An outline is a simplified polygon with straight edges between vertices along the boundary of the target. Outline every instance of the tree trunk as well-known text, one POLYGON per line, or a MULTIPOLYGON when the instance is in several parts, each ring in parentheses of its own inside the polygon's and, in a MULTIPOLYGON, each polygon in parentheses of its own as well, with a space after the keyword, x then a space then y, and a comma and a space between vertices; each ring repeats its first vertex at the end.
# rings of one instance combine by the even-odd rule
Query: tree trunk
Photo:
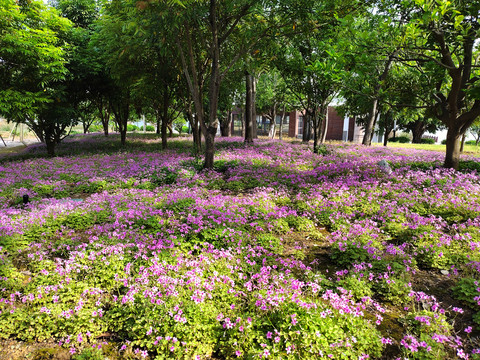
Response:
POLYGON ((214 143, 215 135, 217 130, 216 127, 209 127, 206 132, 205 135, 205 157, 204 168, 208 169, 212 169, 214 164, 214 154, 215 150, 214 143))
POLYGON ((231 130, 232 116, 232 112, 230 111, 228 111, 226 117, 222 119, 221 123, 220 124, 221 136, 223 137, 227 137, 231 136, 231 130))
POLYGON ((167 149, 167 124, 166 120, 162 115, 161 126, 161 138, 162 148, 163 150, 167 149))
POLYGON ((364 145, 370 146, 373 136, 376 119, 378 112, 378 102, 379 100, 378 95, 389 72, 394 59, 395 59, 399 50, 400 49, 396 49, 393 53, 390 54, 386 62, 382 73, 379 77, 378 81, 374 89, 373 98, 372 109, 365 128, 365 132, 362 143, 364 145))
POLYGON ((374 127, 375 122, 377 114, 378 98, 375 98, 373 101, 371 111, 365 127, 365 131, 362 143, 363 145, 370 146, 373 137, 374 127))
POLYGON ((310 118, 308 114, 308 112, 307 110, 303 117, 303 125, 302 138, 302 142, 308 142, 310 139, 310 118))
POLYGON ((253 77, 250 73, 246 72, 245 74, 246 86, 246 94, 245 117, 245 134, 244 143, 253 143, 253 124, 254 120, 252 116, 253 116, 253 77))
POLYGON ((312 114, 313 133, 313 152, 316 154, 318 150, 319 142, 319 137, 320 139, 319 133, 319 129, 317 115, 315 111, 313 115, 312 114))
POLYGON ((276 103, 274 103, 273 107, 272 107, 269 115, 268 116, 270 121, 269 126, 269 131, 268 136, 270 139, 274 139, 275 138, 276 128, 276 120, 277 112, 276 103))
POLYGON ((275 114, 275 117, 270 118, 269 131, 269 135, 267 136, 271 139, 273 139, 275 138, 276 130, 276 124, 275 120, 276 116, 276 112, 275 114))
POLYGON ((286 105, 283 106, 283 111, 280 119, 279 130, 279 139, 282 140, 283 138, 283 124, 285 117, 286 105))
POLYGON ((426 124, 423 120, 418 120, 413 123, 412 126, 409 127, 412 132, 412 143, 416 143, 418 144, 422 142, 422 138, 426 130, 426 124))
POLYGON ((452 168, 458 171, 460 156, 460 139, 461 135, 457 129, 453 127, 450 127, 447 132, 446 145, 446 155, 444 165, 444 167, 448 168, 452 168))
POLYGON ((56 144, 54 134, 51 128, 47 126, 44 129, 44 140, 46 145, 47 151, 47 155, 51 157, 55 156, 55 148, 56 144))
POLYGON ((322 118, 321 127, 320 140, 319 138, 321 144, 325 143, 328 129, 328 107, 327 105, 325 110, 323 110, 321 109, 322 118))
POLYGON ((161 117, 160 110, 157 110, 156 113, 156 134, 159 135, 161 134, 161 117))
POLYGON ((460 149, 460 153, 463 153, 464 151, 464 146, 466 138, 466 134, 464 133, 461 138, 460 149))
POLYGON ((258 127, 256 119, 256 80, 254 76, 252 74, 252 89, 251 110, 251 114, 253 130, 253 138, 256 139, 258 138, 258 127))
POLYGON ((107 137, 109 136, 109 130, 108 125, 109 127, 110 114, 110 110, 109 106, 105 105, 103 100, 102 98, 98 104, 98 109, 100 116, 100 118, 102 125, 104 133, 104 136, 107 137))

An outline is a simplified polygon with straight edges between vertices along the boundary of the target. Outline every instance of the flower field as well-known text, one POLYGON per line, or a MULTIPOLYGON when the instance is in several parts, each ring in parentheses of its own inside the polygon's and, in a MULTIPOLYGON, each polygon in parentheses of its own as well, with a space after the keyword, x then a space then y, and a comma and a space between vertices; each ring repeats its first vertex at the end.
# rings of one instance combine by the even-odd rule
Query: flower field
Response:
MULTIPOLYGON (((22 159, 4 158, 0 163, 0 339, 52 344, 65 349, 76 359, 480 359, 480 177, 476 170, 479 159, 465 157, 460 172, 440 168, 445 154, 429 151, 338 145, 327 145, 323 154, 314 154, 306 145, 258 140, 254 145, 244 146, 239 138, 218 140, 214 171, 201 171, 201 160, 191 155, 192 145, 189 140, 171 141, 169 151, 159 151, 160 145, 154 138, 134 137, 126 150, 115 147, 118 140, 94 136, 74 138, 60 147, 57 158, 42 157, 42 148, 29 147, 22 159), (378 166, 379 160, 386 160, 394 171, 388 175, 378 166), (31 202, 22 206, 22 195, 28 194, 31 202)), ((37 350, 30 358, 41 359, 45 351, 37 350)))

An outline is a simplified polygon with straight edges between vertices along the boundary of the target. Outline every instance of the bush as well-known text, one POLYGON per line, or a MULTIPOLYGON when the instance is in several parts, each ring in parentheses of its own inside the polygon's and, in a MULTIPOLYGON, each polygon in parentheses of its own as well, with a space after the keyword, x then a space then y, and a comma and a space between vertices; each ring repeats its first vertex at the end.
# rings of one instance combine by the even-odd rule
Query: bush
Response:
POLYGON ((151 125, 147 125, 145 129, 146 129, 147 132, 153 132, 155 131, 155 127, 151 125))
POLYGON ((408 143, 410 143, 410 138, 408 136, 404 135, 400 136, 398 136, 394 138, 389 139, 388 141, 391 142, 408 143))
POLYGON ((127 131, 130 132, 139 130, 140 129, 136 126, 132 124, 128 124, 127 127, 127 131))
POLYGON ((420 142, 422 144, 435 144, 435 140, 431 138, 422 138, 420 142))
POLYGON ((446 145, 446 139, 445 139, 441 141, 442 146, 443 145, 446 145))
POLYGON ((475 140, 469 140, 464 143, 467 145, 477 145, 475 140))

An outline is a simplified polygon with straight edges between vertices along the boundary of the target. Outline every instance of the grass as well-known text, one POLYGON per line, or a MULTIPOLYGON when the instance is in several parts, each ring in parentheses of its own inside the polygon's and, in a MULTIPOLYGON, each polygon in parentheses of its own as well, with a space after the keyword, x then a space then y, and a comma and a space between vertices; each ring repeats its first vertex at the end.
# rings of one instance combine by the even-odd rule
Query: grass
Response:
MULTIPOLYGON (((446 150, 446 145, 438 144, 424 144, 402 143, 390 143, 390 141, 386 147, 398 148, 402 148, 422 150, 427 150, 445 152, 446 150)), ((480 147, 473 145, 469 145, 465 144, 464 149, 464 153, 472 153, 476 154, 480 153, 480 147)), ((377 144, 372 144, 375 146, 384 146, 379 143, 377 144)))

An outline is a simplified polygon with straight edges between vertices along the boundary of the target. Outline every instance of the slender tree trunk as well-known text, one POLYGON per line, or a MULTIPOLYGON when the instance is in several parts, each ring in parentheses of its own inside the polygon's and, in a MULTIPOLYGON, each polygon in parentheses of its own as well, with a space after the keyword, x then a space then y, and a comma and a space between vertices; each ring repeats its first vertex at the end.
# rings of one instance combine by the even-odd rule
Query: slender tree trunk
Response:
POLYGON ((321 128, 320 137, 320 143, 325 143, 327 134, 328 126, 328 106, 325 106, 325 109, 322 108, 320 113, 322 114, 321 128))
POLYGON ((167 128, 169 120, 168 117, 169 104, 168 87, 167 83, 165 83, 164 88, 162 111, 163 112, 162 117, 161 129, 162 147, 163 150, 167 149, 167 128))
POLYGON ((251 114, 253 130, 253 138, 256 139, 258 138, 258 127, 256 119, 256 80, 254 76, 252 74, 252 91, 251 110, 251 114))
POLYGON ((279 130, 279 140, 282 140, 283 138, 283 125, 285 117, 286 105, 283 106, 283 111, 280 119, 279 130))
POLYGON ((392 64, 399 50, 397 49, 390 55, 385 64, 384 69, 378 80, 378 81, 374 89, 372 107, 367 123, 365 127, 365 132, 362 143, 364 145, 370 146, 373 137, 374 127, 376 119, 378 112, 378 102, 379 100, 378 95, 389 72, 392 64))
POLYGON ((245 74, 246 84, 246 94, 245 117, 245 134, 244 143, 253 143, 253 124, 254 120, 252 116, 253 116, 253 77, 250 73, 246 72, 245 74))
POLYGON ((375 98, 372 103, 372 106, 370 114, 367 122, 365 127, 365 131, 362 143, 364 145, 370 146, 373 137, 374 129, 374 125, 376 120, 377 114, 378 98, 375 98))
POLYGON ((109 136, 109 132, 110 112, 110 107, 105 105, 103 100, 100 100, 98 107, 100 118, 102 125, 104 133, 104 136, 107 137, 109 136))
POLYGON ((269 133, 268 137, 271 139, 275 139, 276 127, 277 105, 275 102, 271 109, 271 111, 269 117, 270 122, 269 125, 269 133))
POLYGON ((317 153, 319 145, 319 137, 320 139, 319 133, 319 129, 317 115, 315 112, 313 116, 312 115, 313 131, 313 152, 316 153, 317 153))
POLYGON ((231 130, 232 116, 232 112, 230 111, 228 111, 226 117, 222 119, 221 123, 220 124, 221 136, 223 137, 227 137, 231 136, 231 130))

